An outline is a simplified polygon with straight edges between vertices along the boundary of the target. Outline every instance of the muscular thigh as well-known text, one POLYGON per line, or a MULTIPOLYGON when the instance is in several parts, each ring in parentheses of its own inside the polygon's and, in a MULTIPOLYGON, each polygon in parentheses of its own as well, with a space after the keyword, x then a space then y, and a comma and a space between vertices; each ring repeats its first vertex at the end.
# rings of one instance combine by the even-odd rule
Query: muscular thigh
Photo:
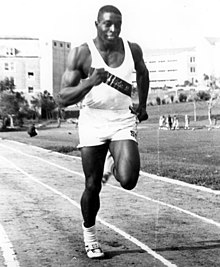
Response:
POLYGON ((86 178, 86 181, 97 182, 95 181, 100 182, 102 177, 105 159, 107 152, 108 148, 108 144, 104 144, 104 145, 95 146, 87 147, 82 147, 81 150, 81 154, 83 170, 86 178))
POLYGON ((122 182, 126 183, 127 182, 131 182, 136 183, 137 180, 139 175, 140 167, 140 158, 139 154, 138 145, 135 141, 131 140, 121 140, 119 141, 115 141, 111 142, 109 148, 111 152, 114 159, 116 170, 117 179, 122 182))

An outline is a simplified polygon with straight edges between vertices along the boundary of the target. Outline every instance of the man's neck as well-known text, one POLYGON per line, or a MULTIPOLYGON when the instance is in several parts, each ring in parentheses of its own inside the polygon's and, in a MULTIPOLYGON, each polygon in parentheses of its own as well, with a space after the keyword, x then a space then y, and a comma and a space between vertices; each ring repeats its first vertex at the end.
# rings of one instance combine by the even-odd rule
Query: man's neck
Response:
POLYGON ((118 51, 120 47, 121 43, 121 39, 119 37, 116 42, 112 43, 108 42, 105 42, 98 37, 97 36, 94 40, 94 42, 97 48, 100 52, 107 52, 118 51))

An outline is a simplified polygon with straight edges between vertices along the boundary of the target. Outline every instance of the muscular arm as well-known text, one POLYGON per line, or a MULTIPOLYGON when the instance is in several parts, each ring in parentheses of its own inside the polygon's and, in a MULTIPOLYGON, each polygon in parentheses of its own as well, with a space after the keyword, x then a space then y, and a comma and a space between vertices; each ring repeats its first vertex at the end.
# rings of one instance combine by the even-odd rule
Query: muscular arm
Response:
POLYGON ((82 46, 72 49, 68 57, 67 67, 62 77, 61 86, 61 90, 59 94, 59 105, 65 107, 75 104, 81 101, 87 93, 91 90, 93 86, 100 84, 103 81, 105 73, 102 69, 96 69, 89 78, 85 79, 89 74, 91 62, 90 53, 88 48, 86 45, 82 45, 82 46))
POLYGON ((138 117, 140 121, 145 120, 148 118, 146 111, 146 105, 149 89, 149 73, 144 61, 143 56, 142 50, 141 49, 138 45, 134 43, 130 43, 130 45, 134 61, 136 73, 136 78, 138 91, 139 99, 139 105, 137 109, 138 117))

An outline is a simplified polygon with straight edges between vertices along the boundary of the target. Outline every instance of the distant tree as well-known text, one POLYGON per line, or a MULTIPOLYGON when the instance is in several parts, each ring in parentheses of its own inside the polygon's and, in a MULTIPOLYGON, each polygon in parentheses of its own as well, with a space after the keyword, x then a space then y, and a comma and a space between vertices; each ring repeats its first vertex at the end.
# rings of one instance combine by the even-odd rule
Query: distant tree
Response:
POLYGON ((212 110, 214 106, 218 103, 219 103, 220 99, 220 91, 216 89, 218 89, 217 82, 217 78, 211 75, 209 76, 205 74, 204 75, 204 79, 207 83, 207 85, 209 88, 208 92, 210 96, 211 97, 207 100, 208 108, 208 118, 210 126, 212 126, 212 110))
POLYGON ((199 100, 204 101, 208 101, 211 97, 210 93, 206 91, 201 91, 197 92, 198 101, 199 100))
POLYGON ((14 120, 18 125, 22 125, 23 123, 23 118, 26 117, 29 111, 29 105, 22 92, 14 92, 15 88, 14 79, 13 77, 8 78, 7 76, 3 81, 0 81, 0 116, 3 120, 2 128, 6 128, 8 124, 9 119, 10 120, 10 124, 9 124, 12 128, 14 125, 14 120))
POLYGON ((182 102, 186 102, 187 98, 187 95, 183 93, 180 93, 179 97, 179 101, 182 102))
POLYGON ((209 76, 208 75, 204 73, 203 75, 203 79, 204 81, 208 81, 209 80, 209 76))
POLYGON ((193 102, 194 119, 195 122, 197 119, 197 111, 196 107, 197 108, 196 104, 200 99, 197 92, 195 91, 191 91, 188 99, 189 102, 193 102))
MULTIPOLYGON (((22 94, 22 93, 12 91, 9 89, 10 90, 5 90, 0 92, 0 116, 3 120, 3 123, 2 128, 6 128, 7 126, 7 122, 10 117, 11 120, 14 116, 18 121, 20 125, 23 123, 23 118, 26 114, 26 111, 28 111, 28 103, 27 101, 22 94)), ((10 125, 12 126, 12 119, 10 125)))
POLYGON ((184 80, 184 86, 190 86, 192 83, 190 81, 186 80, 185 82, 184 80))
POLYGON ((57 105, 54 99, 46 89, 42 94, 41 92, 39 96, 40 98, 41 114, 42 118, 47 119, 51 119, 52 117, 52 112, 57 106, 57 105))
POLYGON ((41 97, 37 96, 39 97, 32 96, 32 99, 30 100, 31 106, 31 110, 33 111, 32 118, 35 119, 39 119, 40 115, 40 112, 39 112, 41 108, 41 97))
POLYGON ((161 101, 160 96, 159 98, 157 95, 156 100, 157 105, 161 105, 161 101))
POLYGON ((15 88, 14 79, 13 77, 8 78, 7 76, 3 81, 0 81, 0 89, 1 93, 3 91, 14 91, 15 88))
POLYGON ((163 106, 165 103, 166 105, 166 100, 164 99, 163 98, 161 102, 163 106))
POLYGON ((211 90, 211 96, 209 100, 207 101, 208 105, 208 118, 210 125, 211 127, 212 125, 212 110, 214 106, 218 103, 219 103, 220 97, 220 93, 213 90, 213 88, 209 89, 211 90))

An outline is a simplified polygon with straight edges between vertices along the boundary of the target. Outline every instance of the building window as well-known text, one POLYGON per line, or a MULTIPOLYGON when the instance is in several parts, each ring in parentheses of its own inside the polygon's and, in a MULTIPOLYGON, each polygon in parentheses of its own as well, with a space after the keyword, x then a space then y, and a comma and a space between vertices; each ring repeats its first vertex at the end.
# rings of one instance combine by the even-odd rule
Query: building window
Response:
POLYGON ((13 48, 8 48, 10 47, 6 48, 6 55, 9 56, 14 56, 15 54, 15 49, 13 48))
POLYGON ((30 80, 34 80, 34 73, 32 72, 28 72, 28 79, 30 80))
POLYGON ((11 71, 14 71, 15 67, 14 69, 14 62, 11 62, 11 71))
POLYGON ((14 62, 5 62, 4 67, 5 70, 8 71, 14 71, 15 69, 15 67, 14 62))
POLYGON ((34 88, 32 87, 28 87, 28 93, 33 93, 34 92, 34 88))
POLYGON ((14 55, 15 53, 14 54, 14 49, 12 47, 10 50, 10 55, 14 55))
POLYGON ((190 57, 190 62, 195 62, 195 57, 190 57))
POLYGON ((70 44, 67 44, 67 48, 70 48, 70 44))
POLYGON ((58 43, 54 42, 54 46, 57 46, 57 44, 58 43))
POLYGON ((168 72, 173 72, 178 70, 176 69, 172 69, 168 70, 168 72))
POLYGON ((63 47, 63 43, 60 43, 60 47, 63 47))
POLYGON ((4 69, 8 71, 9 69, 9 64, 10 63, 6 62, 5 62, 4 66, 5 64, 4 69))
POLYGON ((195 72, 195 67, 190 67, 190 72, 195 72))

